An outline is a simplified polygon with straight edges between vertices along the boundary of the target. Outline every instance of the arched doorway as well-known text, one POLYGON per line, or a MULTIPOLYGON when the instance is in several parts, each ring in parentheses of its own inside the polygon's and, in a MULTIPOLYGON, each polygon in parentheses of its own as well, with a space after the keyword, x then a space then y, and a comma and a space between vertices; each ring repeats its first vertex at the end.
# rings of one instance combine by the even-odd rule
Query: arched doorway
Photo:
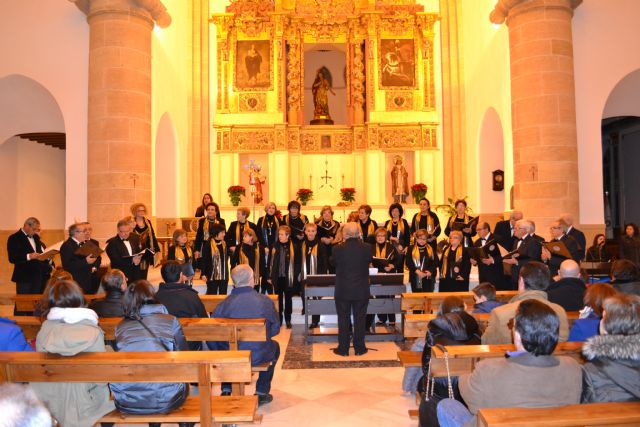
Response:
POLYGON ((486 213, 502 213, 505 209, 505 190, 499 191, 493 191, 493 171, 499 170, 504 171, 504 138, 502 125, 498 113, 494 108, 490 107, 485 113, 481 122, 478 140, 478 157, 479 163, 478 168, 479 176, 478 180, 480 200, 479 201, 479 212, 486 213))
POLYGON ((180 216, 178 209, 178 198, 177 196, 179 188, 178 177, 178 169, 179 157, 178 153, 175 127, 172 119, 169 113, 165 112, 160 118, 156 134, 155 153, 155 216, 158 218, 175 218, 180 216))
POLYGON ((639 223, 640 219, 640 194, 637 190, 637 186, 640 181, 640 168, 638 163, 640 159, 640 106, 637 102, 637 95, 640 91, 640 70, 636 70, 623 78, 610 93, 604 108, 602 120, 603 185, 605 208, 605 219, 607 238, 614 238, 619 236, 625 224, 629 222, 639 223))
POLYGON ((8 75, 0 79, 0 179, 7 184, 3 188, 3 202, 0 206, 0 230, 14 230, 23 223, 24 219, 30 216, 38 216, 44 230, 60 230, 65 228, 65 126, 61 109, 53 96, 46 88, 36 81, 23 75, 8 75))

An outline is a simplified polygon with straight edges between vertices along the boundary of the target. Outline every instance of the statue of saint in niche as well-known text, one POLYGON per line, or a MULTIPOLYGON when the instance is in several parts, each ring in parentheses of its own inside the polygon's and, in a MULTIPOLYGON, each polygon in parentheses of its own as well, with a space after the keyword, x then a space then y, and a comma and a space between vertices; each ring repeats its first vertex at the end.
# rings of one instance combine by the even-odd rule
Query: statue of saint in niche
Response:
POLYGON ((314 119, 309 123, 314 124, 332 124, 334 123, 330 116, 329 110, 328 97, 329 92, 335 96, 335 92, 332 89, 332 79, 330 71, 324 66, 317 70, 315 81, 312 86, 312 90, 314 106, 314 119))
POLYGON ((403 165, 403 158, 399 155, 394 157, 394 166, 391 172, 392 184, 392 194, 394 199, 394 203, 406 203, 406 199, 409 193, 408 186, 408 173, 406 169, 403 165))
POLYGON ((257 82, 258 75, 260 71, 262 61, 262 57, 259 52, 255 48, 255 44, 252 44, 245 57, 245 64, 247 75, 247 82, 250 84, 256 84, 257 82))
POLYGON ((251 161, 248 170, 250 189, 250 193, 252 196, 255 204, 259 204, 262 202, 263 198, 262 184, 264 184, 266 180, 265 176, 261 174, 261 165, 256 163, 252 159, 251 161))

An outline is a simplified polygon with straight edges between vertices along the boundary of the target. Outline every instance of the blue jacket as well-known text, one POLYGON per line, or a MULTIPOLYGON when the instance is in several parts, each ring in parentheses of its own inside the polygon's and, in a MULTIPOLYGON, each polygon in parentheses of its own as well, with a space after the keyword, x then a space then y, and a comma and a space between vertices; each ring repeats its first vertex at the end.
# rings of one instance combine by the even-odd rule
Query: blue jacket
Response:
MULTIPOLYGON (((277 345, 271 338, 279 333, 280 329, 280 325, 279 316, 271 299, 264 295, 257 293, 252 286, 243 286, 245 287, 234 288, 230 294, 219 304, 211 315, 212 318, 234 318, 238 319, 255 318, 266 318, 266 342, 240 342, 238 346, 239 350, 251 350, 252 365, 256 365, 268 362, 275 362, 277 345)), ((207 344, 211 350, 228 350, 229 346, 227 342, 208 342, 207 344)))
POLYGON ((490 300, 477 304, 475 304, 472 313, 489 313, 495 308, 504 304, 505 303, 495 300, 490 300))
POLYGON ((581 319, 578 319, 574 321, 570 330, 568 341, 579 341, 577 342, 585 341, 589 338, 593 336, 599 335, 599 330, 600 318, 591 313, 589 317, 581 319))
POLYGON ((12 352, 13 351, 34 351, 34 349, 28 344, 20 327, 17 326, 14 321, 1 317, 0 318, 0 351, 12 352))

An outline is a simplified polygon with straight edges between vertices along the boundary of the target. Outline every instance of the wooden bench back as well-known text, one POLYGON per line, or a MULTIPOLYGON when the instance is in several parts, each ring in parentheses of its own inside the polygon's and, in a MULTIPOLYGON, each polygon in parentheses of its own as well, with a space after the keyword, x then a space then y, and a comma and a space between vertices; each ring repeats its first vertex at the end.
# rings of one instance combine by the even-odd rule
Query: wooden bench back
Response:
MULTIPOLYGON (((455 296, 464 300, 468 308, 472 308, 474 304, 473 292, 432 292, 428 293, 402 293, 401 308, 404 311, 422 310, 427 313, 437 312, 438 308, 444 299, 449 296, 455 296)), ((496 291, 496 300, 504 302, 509 302, 517 293, 517 291, 496 291)))
POLYGON ((249 351, 183 351, 181 352, 124 352, 84 353, 69 357, 46 353, 34 352, 10 352, 0 353, 0 382, 89 382, 102 383, 125 382, 195 382, 199 383, 200 421, 202 426, 208 427, 212 426, 212 412, 211 383, 232 382, 251 382, 251 360, 249 351))
POLYGON ((551 426, 558 427, 591 426, 640 426, 640 402, 611 402, 606 403, 580 404, 549 408, 491 408, 479 409, 477 423, 479 427, 510 427, 514 426, 543 427, 551 426))
MULTIPOLYGON (((179 320, 185 334, 186 339, 190 341, 226 341, 230 343, 230 349, 237 350, 238 341, 266 341, 266 324, 265 319, 242 319, 198 318, 180 318, 179 320)), ((41 318, 30 316, 16 316, 12 318, 22 329, 27 339, 35 339, 41 326, 41 318)), ((119 318, 99 318, 99 325, 104 331, 106 340, 114 340, 116 326, 123 320, 119 318)))
MULTIPOLYGON (((515 351, 515 345, 511 344, 503 344, 499 345, 473 345, 451 346, 445 346, 449 359, 479 359, 493 357, 503 357, 507 351, 515 351)), ((580 354, 584 342, 561 342, 557 344, 554 355, 571 355, 580 354)), ((444 359, 444 353, 439 347, 432 347, 432 356, 440 359, 444 359)))
MULTIPOLYGON (((42 298, 42 294, 23 294, 19 295, 13 294, 0 294, 0 305, 15 305, 16 310, 22 312, 33 312, 37 304, 42 298)), ((208 313, 212 313, 221 302, 226 298, 226 295, 199 295, 208 313)), ((93 295, 84 295, 88 303, 93 300, 104 299, 105 294, 97 294, 93 295)), ((277 311, 278 309, 278 300, 277 295, 267 295, 274 303, 277 311)))

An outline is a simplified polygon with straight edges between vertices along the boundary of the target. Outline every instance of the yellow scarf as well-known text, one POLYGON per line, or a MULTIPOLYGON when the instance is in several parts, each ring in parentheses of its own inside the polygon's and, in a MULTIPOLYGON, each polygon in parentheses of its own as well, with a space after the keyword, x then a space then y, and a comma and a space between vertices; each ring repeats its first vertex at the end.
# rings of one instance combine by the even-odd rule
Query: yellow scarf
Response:
POLYGON ((142 218, 146 228, 143 232, 139 233, 134 226, 133 231, 134 233, 139 236, 139 240, 141 248, 148 248, 153 249, 152 244, 148 244, 151 234, 152 227, 150 221, 145 217, 142 218))
POLYGON ((192 251, 191 246, 187 245, 183 248, 180 246, 176 245, 175 248, 175 257, 176 261, 183 263, 188 259, 192 259, 192 251), (178 249, 183 254, 181 258, 178 255, 178 249), (186 251, 186 257, 184 256, 186 251))
MULTIPOLYGON (((432 216, 430 212, 428 212, 427 215, 427 225, 428 229, 430 228, 432 233, 434 230, 434 221, 432 216)), ((414 215, 412 222, 415 229, 418 230, 419 228, 420 219, 421 213, 419 212, 414 215)))
MULTIPOLYGON (((260 249, 256 243, 254 246, 255 255, 254 266, 252 266, 254 274, 254 285, 258 285, 260 282, 260 249)), ((239 264, 243 264, 250 265, 248 257, 244 253, 242 246, 236 250, 240 250, 239 255, 239 264)))
POLYGON ((242 224, 238 221, 239 222, 236 222, 235 236, 236 246, 240 245, 242 241, 241 231, 244 231, 244 226, 248 225, 246 220, 244 224, 242 224))
MULTIPOLYGON (((369 223, 367 227, 367 237, 371 236, 374 233, 375 229, 374 225, 372 220, 369 219, 369 223)), ((362 222, 358 220, 358 224, 361 231, 361 234, 364 235, 364 231, 362 227, 362 222)))
MULTIPOLYGON (((412 258, 414 265, 417 269, 419 266, 421 270, 423 267, 424 262, 425 261, 421 262, 420 258, 420 246, 417 244, 415 244, 412 251, 412 258)), ((429 244, 427 244, 423 247, 426 248, 426 257, 433 259, 433 250, 429 244)))
MULTIPOLYGON (((203 225, 204 239, 204 240, 208 240, 210 236, 209 233, 209 226, 210 220, 205 216, 203 225)), ((212 222, 215 224, 220 224, 217 218, 218 217, 214 218, 212 222)))
POLYGON ((393 224, 393 220, 389 220, 389 221, 386 228, 387 228, 388 235, 393 237, 400 238, 399 234, 404 235, 405 233, 404 220, 403 222, 401 218, 397 223, 397 227, 398 235, 394 236, 392 234, 393 224))
MULTIPOLYGON (((227 262, 223 254, 221 254, 216 243, 215 238, 210 240, 212 263, 213 268, 211 280, 223 280, 223 262, 227 262)), ((221 242, 223 250, 226 255, 226 243, 223 239, 221 242)))
MULTIPOLYGON (((302 220, 303 224, 307 224, 308 222, 308 221, 305 215, 301 213, 300 212, 297 218, 299 218, 302 220)), ((289 226, 290 226, 290 221, 291 215, 289 214, 285 216, 285 224, 289 226)))
MULTIPOLYGON (((294 277, 294 270, 295 254, 293 242, 290 239, 289 244, 289 255, 290 253, 289 265, 287 275, 289 289, 293 287, 294 277)), ((280 262, 275 260, 276 256, 276 249, 275 245, 281 245, 277 242, 272 249, 271 264, 271 271, 273 271, 273 262, 280 262)))
MULTIPOLYGON (((448 254, 449 256, 451 246, 449 244, 445 250, 443 256, 443 266, 441 272, 441 276, 442 278, 446 278, 448 273, 448 254)), ((461 243, 456 250, 456 262, 459 262, 462 258, 462 254, 463 246, 461 243)))
POLYGON ((376 246, 375 257, 378 258, 385 258, 386 260, 387 254, 387 246, 386 241, 383 245, 381 250, 380 247, 380 246, 376 241, 375 248, 376 246))
MULTIPOLYGON (((452 228, 456 218, 457 218, 457 214, 455 214, 451 216, 449 220, 449 228, 452 228)), ((464 222, 465 226, 469 223, 470 219, 470 218, 465 212, 463 219, 464 217, 464 222)))
POLYGON ((306 279, 309 274, 317 274, 317 260, 318 242, 310 248, 310 252, 308 254, 308 248, 306 240, 302 244, 302 252, 301 250, 302 258, 302 280, 306 279), (309 264, 307 266, 307 255, 310 255, 309 264))

